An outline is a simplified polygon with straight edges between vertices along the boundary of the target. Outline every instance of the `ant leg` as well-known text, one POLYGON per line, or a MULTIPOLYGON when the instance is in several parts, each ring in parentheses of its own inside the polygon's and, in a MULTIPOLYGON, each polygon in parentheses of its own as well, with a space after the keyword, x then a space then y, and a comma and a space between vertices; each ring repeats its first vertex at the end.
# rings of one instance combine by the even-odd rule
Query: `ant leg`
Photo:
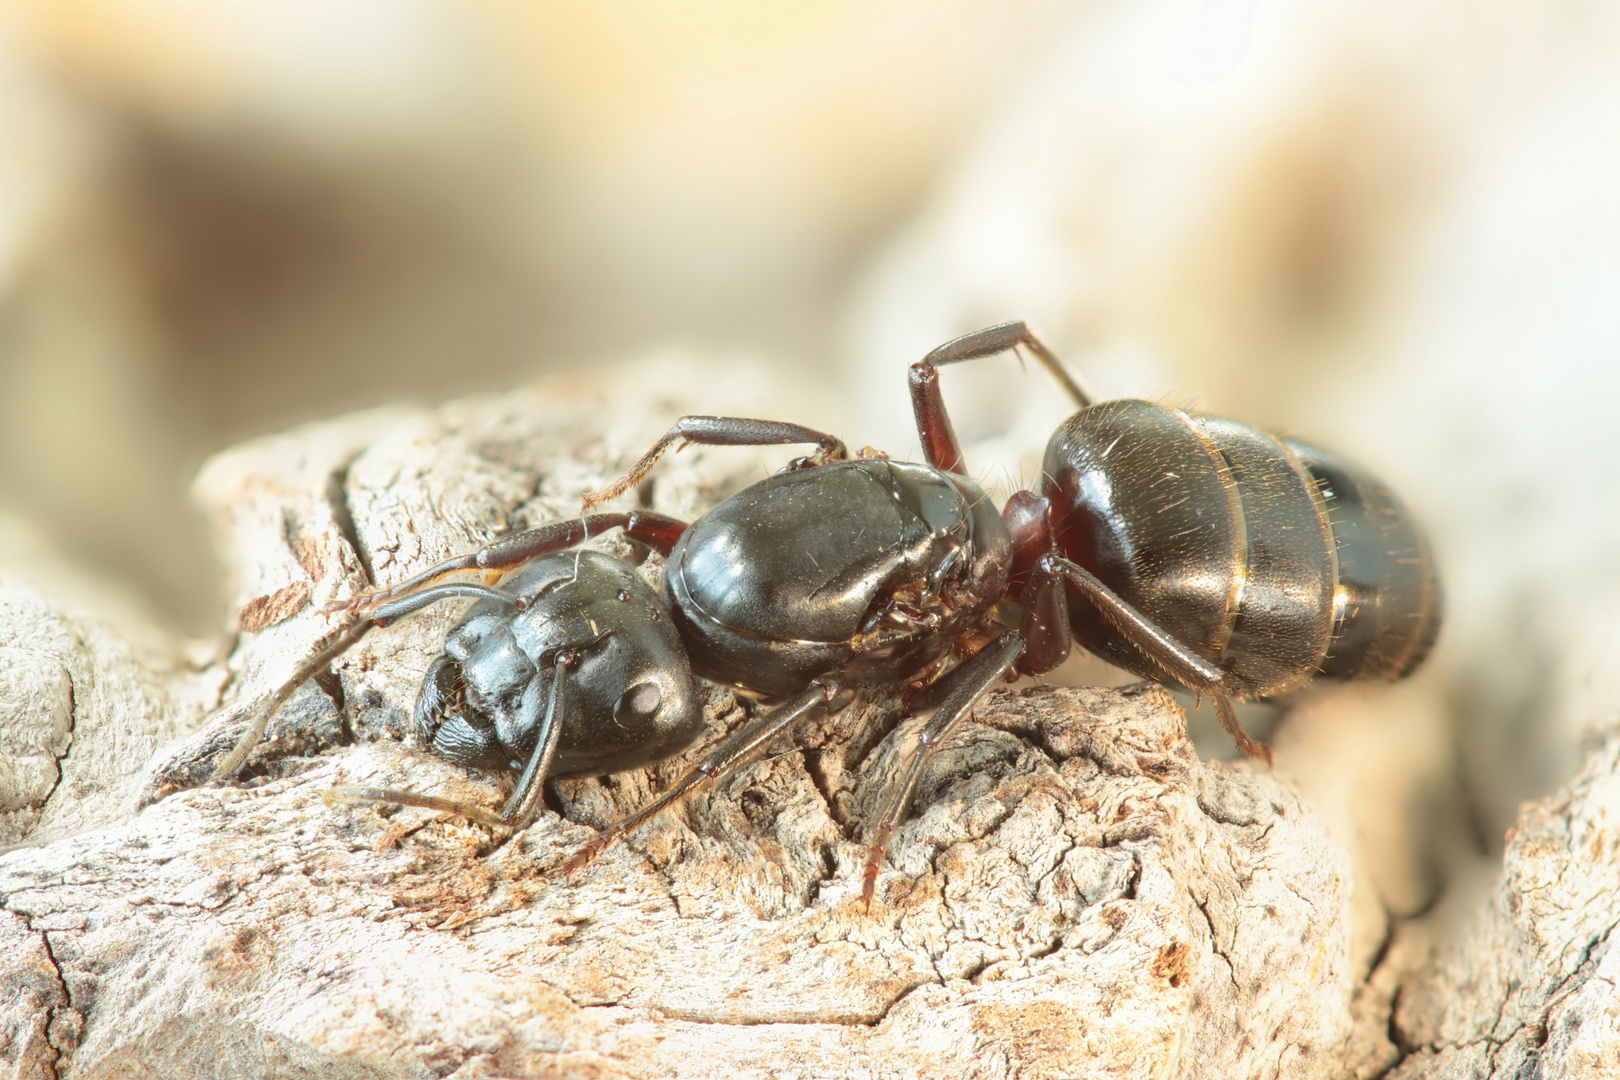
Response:
POLYGON ((1055 542, 1050 517, 1050 500, 1029 491, 1019 491, 1010 496, 1004 506, 1002 516, 1014 544, 1006 596, 1023 603, 1023 616, 1020 630, 1026 642, 1026 650, 1017 663, 1021 674, 1036 675, 1053 670, 1068 657, 1072 646, 1072 637, 1067 616, 1065 590, 1061 580, 1050 574, 1042 575, 1036 583, 1035 567, 1041 557, 1054 552, 1055 542))
POLYGON ((1269 745, 1253 740, 1243 729, 1236 715, 1231 697, 1224 693, 1211 691, 1218 718, 1223 728, 1234 741, 1242 753, 1249 758, 1263 761, 1268 765, 1273 763, 1273 755, 1269 745))
POLYGON ((807 689, 726 738, 689 771, 647 805, 605 829, 563 864, 562 873, 570 875, 586 866, 608 848, 634 831, 662 810, 701 785, 715 783, 751 760, 769 744, 773 738, 818 705, 832 700, 842 688, 840 681, 824 678, 813 681, 807 689))
POLYGON ((580 657, 578 649, 559 650, 555 659, 546 713, 537 734, 536 743, 518 783, 500 815, 503 823, 517 829, 527 828, 538 814, 545 781, 556 755, 567 718, 565 676, 578 666, 580 657))
POLYGON ((814 443, 819 447, 814 459, 817 464, 848 459, 846 444, 833 436, 793 423, 744 418, 690 415, 681 417, 625 475, 602 490, 585 495, 582 499, 582 512, 618 496, 634 487, 674 443, 689 445, 742 446, 814 443))
POLYGON ((512 827, 501 816, 470 804, 441 797, 402 790, 355 785, 336 785, 322 793, 322 800, 329 808, 343 802, 371 805, 405 805, 460 815, 486 825, 501 827, 512 827))
MULTIPOLYGON (((1151 659, 1172 679, 1190 688, 1207 692, 1225 692, 1221 671, 1212 664, 1198 656, 1141 614, 1088 570, 1059 555, 1049 554, 1038 560, 1031 587, 1035 589, 1049 588, 1046 579, 1059 577, 1074 586, 1114 628, 1151 659)), ((1061 610, 1067 617, 1067 601, 1061 589, 1052 589, 1063 598, 1061 610)))
POLYGON ((994 326, 959 337, 936 348, 909 368, 909 386, 919 435, 928 463, 942 470, 962 473, 962 451, 938 386, 938 366, 984 357, 1023 345, 1051 373, 1080 408, 1090 406, 1092 398, 1066 369, 1053 351, 1019 320, 994 326))
POLYGON ((1026 642, 1026 651, 1018 660, 1018 671, 1025 675, 1039 675, 1053 670, 1063 663, 1071 653, 1073 640, 1068 613, 1066 592, 1062 579, 1052 574, 1035 574, 1023 595, 1023 610, 1020 631, 1026 642))
POLYGON ((1065 590, 1047 585, 1048 578, 1060 577, 1072 585, 1119 632, 1173 680, 1193 691, 1212 696, 1223 727, 1247 757, 1272 763, 1271 749, 1247 735, 1239 724, 1221 670, 1195 654, 1144 616, 1086 569, 1061 556, 1049 554, 1038 559, 1031 589, 1043 589, 1056 594, 1052 602, 1057 616, 1067 625, 1067 602, 1065 590))
POLYGON ((862 898, 869 911, 880 865, 896 828, 910 807, 925 764, 938 744, 949 736, 991 686, 1011 671, 1024 650, 1025 642, 1020 634, 1010 631, 987 646, 948 677, 955 686, 949 696, 922 729, 900 782, 892 789, 887 806, 875 827, 863 873, 862 898))
POLYGON ((1066 368, 1056 354, 1020 320, 1005 323, 961 336, 934 349, 920 362, 925 365, 937 366, 979 358, 1021 346, 1025 347, 1052 375, 1081 409, 1088 407, 1093 403, 1092 397, 1066 368))
POLYGON ((326 605, 327 612, 356 610, 411 594, 453 574, 470 571, 482 571, 491 576, 497 576, 540 556, 571 547, 616 527, 623 527, 626 536, 644 543, 667 556, 687 525, 675 518, 647 511, 635 511, 627 513, 607 513, 553 523, 498 539, 471 553, 445 561, 391 587, 364 593, 350 599, 326 605))
POLYGON ((278 687, 260 708, 258 717, 212 774, 210 780, 220 780, 234 776, 263 735, 271 719, 302 684, 356 644, 374 627, 379 627, 444 599, 455 597, 472 597, 521 606, 521 601, 503 592, 473 583, 451 583, 433 587, 383 606, 371 616, 355 619, 335 633, 298 667, 290 678, 278 687))

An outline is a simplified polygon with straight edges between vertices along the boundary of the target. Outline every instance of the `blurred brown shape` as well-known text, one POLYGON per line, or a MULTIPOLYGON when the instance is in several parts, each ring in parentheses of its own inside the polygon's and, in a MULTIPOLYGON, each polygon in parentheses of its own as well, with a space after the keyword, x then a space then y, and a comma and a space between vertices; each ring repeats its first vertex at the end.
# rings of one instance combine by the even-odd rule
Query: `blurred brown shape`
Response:
POLYGON ((818 5, 602 8, 596 5, 290 4, 253 8, 76 0, 20 5, 0 30, 14 76, 40 99, 35 125, 64 148, 50 164, 51 220, 8 266, 11 351, 1 379, 0 495, 36 514, 74 555, 134 580, 171 616, 194 630, 218 624, 216 576, 181 491, 203 455, 245 435, 370 402, 455 395, 675 338, 745 344, 800 363, 827 350, 847 268, 912 206, 1060 6, 1035 0, 998 10, 906 0, 864 13, 818 5))

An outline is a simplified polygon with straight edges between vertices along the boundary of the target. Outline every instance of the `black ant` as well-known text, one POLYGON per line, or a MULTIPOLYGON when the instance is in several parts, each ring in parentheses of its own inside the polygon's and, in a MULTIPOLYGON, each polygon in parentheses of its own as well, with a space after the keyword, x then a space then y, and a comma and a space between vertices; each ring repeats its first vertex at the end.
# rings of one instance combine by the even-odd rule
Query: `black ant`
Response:
POLYGON ((1269 761, 1270 751, 1242 731, 1231 702, 1287 694, 1319 674, 1336 679, 1402 678, 1425 658, 1440 628, 1440 589, 1426 542, 1401 504, 1382 484, 1298 440, 1273 436, 1234 420, 1132 399, 1092 403, 1048 348, 1019 321, 958 337, 910 367, 911 396, 926 464, 904 463, 866 452, 853 459, 840 439, 799 425, 742 418, 685 416, 617 483, 584 499, 583 512, 634 487, 671 445, 814 444, 815 453, 738 493, 689 526, 652 514, 599 514, 509 537, 350 605, 382 604, 305 665, 305 678, 375 625, 468 587, 438 584, 450 574, 550 566, 553 553, 613 524, 669 557, 662 602, 618 609, 635 617, 597 622, 592 633, 479 652, 506 625, 539 618, 565 599, 532 586, 552 571, 524 570, 501 593, 487 588, 428 673, 416 712, 419 731, 452 761, 519 768, 523 776, 501 819, 521 827, 538 812, 538 783, 553 772, 622 770, 673 753, 693 740, 699 720, 689 697, 660 689, 660 698, 687 710, 649 727, 645 745, 621 738, 610 718, 639 683, 584 671, 585 657, 616 639, 640 650, 644 625, 672 626, 679 640, 633 670, 666 672, 671 687, 696 675, 779 703, 726 738, 656 799, 603 831, 563 865, 572 873, 698 785, 718 781, 818 707, 842 707, 867 688, 931 684, 942 703, 927 721, 874 827, 863 875, 863 897, 869 905, 883 854, 910 804, 927 758, 999 680, 1053 670, 1076 642, 1122 668, 1212 697, 1220 721, 1246 755, 1269 761), (1052 373, 1079 407, 1047 445, 1041 493, 1018 491, 1000 513, 969 476, 938 385, 938 367, 1022 347, 1052 373), (996 621, 996 608, 1009 598, 1023 605, 1017 628, 996 621), (572 703, 565 686, 594 691, 593 703, 572 703))

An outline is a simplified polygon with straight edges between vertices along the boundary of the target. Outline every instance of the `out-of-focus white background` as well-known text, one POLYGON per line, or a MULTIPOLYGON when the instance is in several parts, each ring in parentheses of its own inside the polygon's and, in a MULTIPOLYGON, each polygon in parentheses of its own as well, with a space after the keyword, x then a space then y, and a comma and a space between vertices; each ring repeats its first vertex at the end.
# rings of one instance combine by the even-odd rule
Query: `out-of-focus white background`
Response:
MULTIPOLYGON (((1620 710, 1620 494, 1612 418, 1620 388, 1620 14, 1611 4, 1541 0, 1097 0, 782 2, 363 0, 224 4, 183 0, 21 0, 0 9, 0 507, 69 558, 131 584, 172 624, 198 634, 225 624, 221 583, 185 487, 205 455, 245 437, 380 401, 440 399, 679 346, 747 353, 823 381, 848 403, 846 438, 914 456, 903 366, 949 336, 1011 317, 1028 318, 1097 389, 1219 410, 1344 450, 1389 479, 1431 528, 1447 580, 1450 620, 1415 714, 1444 713, 1446 725, 1391 726, 1368 769, 1459 765, 1467 829, 1489 851, 1521 798, 1551 789, 1620 710)), ((1028 481, 1064 405, 1044 378, 1004 358, 949 371, 946 392, 983 475, 1005 492, 1028 481)), ((1301 729, 1298 767, 1333 774, 1338 752, 1301 729)))

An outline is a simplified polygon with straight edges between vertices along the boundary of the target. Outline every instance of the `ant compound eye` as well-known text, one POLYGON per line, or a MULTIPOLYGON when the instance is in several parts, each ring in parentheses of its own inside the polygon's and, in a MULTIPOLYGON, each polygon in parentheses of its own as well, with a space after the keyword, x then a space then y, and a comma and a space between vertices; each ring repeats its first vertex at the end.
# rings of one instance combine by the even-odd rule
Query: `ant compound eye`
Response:
POLYGON ((643 723, 654 716, 658 711, 662 703, 662 694, 658 684, 649 681, 638 684, 625 692, 620 698, 614 710, 614 719, 624 725, 643 723))

